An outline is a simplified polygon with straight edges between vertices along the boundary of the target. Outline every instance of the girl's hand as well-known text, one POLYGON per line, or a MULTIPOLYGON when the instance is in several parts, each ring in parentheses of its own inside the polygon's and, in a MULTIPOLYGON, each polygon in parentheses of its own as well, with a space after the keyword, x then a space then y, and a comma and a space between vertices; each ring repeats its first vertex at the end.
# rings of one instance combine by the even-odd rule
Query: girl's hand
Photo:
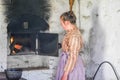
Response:
POLYGON ((68 78, 68 74, 66 73, 64 73, 61 80, 67 80, 68 78))

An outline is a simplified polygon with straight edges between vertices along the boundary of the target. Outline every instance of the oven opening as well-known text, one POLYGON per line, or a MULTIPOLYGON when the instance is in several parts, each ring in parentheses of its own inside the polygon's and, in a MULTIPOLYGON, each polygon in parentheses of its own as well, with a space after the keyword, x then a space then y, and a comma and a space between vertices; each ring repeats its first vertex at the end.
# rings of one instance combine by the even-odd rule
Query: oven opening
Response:
POLYGON ((11 33, 10 38, 10 47, 9 45, 10 49, 10 55, 12 55, 19 54, 17 55, 21 54, 25 55, 23 54, 29 54, 27 53, 31 54, 35 54, 36 53, 35 46, 35 35, 34 34, 26 33, 11 33))
POLYGON ((45 32, 49 30, 49 24, 42 18, 36 15, 26 14, 22 14, 24 15, 21 15, 15 18, 11 19, 10 23, 9 23, 7 28, 8 34, 8 39, 9 43, 8 41, 10 51, 10 55, 27 55, 32 54, 52 56, 58 56, 58 34, 56 33, 47 33, 45 32))
POLYGON ((28 55, 32 54, 39 55, 56 56, 58 56, 58 51, 59 47, 58 42, 58 34, 56 33, 42 33, 38 32, 40 33, 11 33, 9 43, 10 41, 9 49, 10 47, 10 55, 28 55))

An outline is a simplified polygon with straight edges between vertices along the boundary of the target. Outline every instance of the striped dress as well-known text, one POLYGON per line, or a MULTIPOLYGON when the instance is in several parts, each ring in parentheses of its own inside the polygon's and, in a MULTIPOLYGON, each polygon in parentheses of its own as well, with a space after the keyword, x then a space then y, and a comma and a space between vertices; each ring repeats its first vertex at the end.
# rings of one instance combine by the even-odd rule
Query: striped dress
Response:
POLYGON ((79 54, 80 51, 83 45, 83 42, 80 31, 78 31, 80 30, 76 28, 72 30, 67 32, 65 36, 64 37, 62 44, 62 48, 63 52, 61 53, 59 62, 56 74, 55 80, 61 80, 61 79, 65 70, 66 71, 69 73, 68 76, 68 80, 85 80, 85 71, 83 63, 80 55, 79 54))

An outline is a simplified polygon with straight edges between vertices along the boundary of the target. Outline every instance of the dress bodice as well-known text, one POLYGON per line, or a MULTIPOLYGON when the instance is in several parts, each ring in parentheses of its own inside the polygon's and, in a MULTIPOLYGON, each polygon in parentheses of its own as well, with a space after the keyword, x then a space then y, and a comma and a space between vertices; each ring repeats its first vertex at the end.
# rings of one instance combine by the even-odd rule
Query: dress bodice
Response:
POLYGON ((62 46, 63 51, 67 52, 71 52, 69 51, 73 52, 77 52, 77 54, 80 50, 83 44, 83 43, 82 39, 81 34, 78 28, 75 29, 70 31, 66 33, 63 39, 62 46))

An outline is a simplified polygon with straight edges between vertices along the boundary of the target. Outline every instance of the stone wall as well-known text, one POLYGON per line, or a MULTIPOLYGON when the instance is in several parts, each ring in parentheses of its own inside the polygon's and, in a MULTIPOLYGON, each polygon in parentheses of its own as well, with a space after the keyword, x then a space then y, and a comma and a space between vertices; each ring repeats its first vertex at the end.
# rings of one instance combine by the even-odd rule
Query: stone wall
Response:
POLYGON ((6 27, 7 25, 5 21, 5 17, 4 10, 5 12, 4 7, 6 6, 2 5, 1 4, 3 4, 0 0, 0 73, 1 72, 5 71, 3 70, 7 68, 7 33, 6 35, 7 31, 6 27))
MULTIPOLYGON (((81 23, 82 27, 85 31, 85 34, 83 35, 86 42, 88 43, 89 47, 89 54, 90 61, 88 61, 89 63, 87 64, 86 71, 87 76, 92 77, 94 74, 96 70, 100 63, 102 63, 104 61, 108 61, 113 64, 118 74, 119 75, 120 75, 120 71, 119 66, 120 68, 119 62, 120 56, 119 52, 120 49, 119 44, 120 46, 119 40, 120 42, 120 37, 118 37, 118 35, 120 32, 119 28, 120 24, 119 25, 120 16, 119 12, 120 8, 119 9, 120 1, 118 0, 85 0, 81 0, 81 23)), ((106 64, 103 64, 95 79, 98 80, 116 80, 116 78, 112 69, 110 65, 106 64)))

